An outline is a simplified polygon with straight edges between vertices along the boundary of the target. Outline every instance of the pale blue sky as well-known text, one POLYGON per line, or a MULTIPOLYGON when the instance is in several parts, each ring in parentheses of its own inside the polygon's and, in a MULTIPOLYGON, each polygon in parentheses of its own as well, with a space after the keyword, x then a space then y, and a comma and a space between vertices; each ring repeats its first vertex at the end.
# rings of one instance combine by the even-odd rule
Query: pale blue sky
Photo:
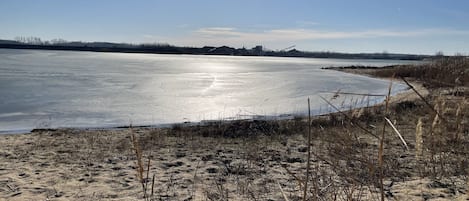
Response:
POLYGON ((138 43, 155 42, 186 46, 223 45, 238 47, 251 47, 258 44, 275 51, 295 44, 297 49, 313 51, 368 52, 387 52, 433 54, 440 50, 447 54, 461 53, 469 54, 469 0, 301 0, 297 1, 277 0, 233 0, 229 1, 215 0, 138 0, 132 1, 110 0, 0 0, 0 39, 12 39, 16 36, 36 36, 48 40, 60 38, 72 41, 104 41, 138 43))

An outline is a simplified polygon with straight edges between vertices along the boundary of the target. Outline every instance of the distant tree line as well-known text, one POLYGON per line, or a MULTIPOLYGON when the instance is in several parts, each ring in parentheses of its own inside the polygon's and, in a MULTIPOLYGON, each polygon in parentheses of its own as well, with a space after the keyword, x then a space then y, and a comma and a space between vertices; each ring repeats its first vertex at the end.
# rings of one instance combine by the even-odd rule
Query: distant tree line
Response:
POLYGON ((14 40, 19 43, 33 45, 47 45, 62 44, 66 44, 67 42, 66 40, 62 39, 53 39, 49 41, 44 41, 40 38, 38 37, 34 37, 30 36, 30 37, 19 36, 14 38, 14 40))

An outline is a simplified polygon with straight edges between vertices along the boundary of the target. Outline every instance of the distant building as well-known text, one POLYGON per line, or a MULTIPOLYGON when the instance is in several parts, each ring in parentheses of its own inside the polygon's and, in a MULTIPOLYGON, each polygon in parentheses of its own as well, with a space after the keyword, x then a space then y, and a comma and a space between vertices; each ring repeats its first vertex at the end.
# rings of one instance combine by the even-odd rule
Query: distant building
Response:
POLYGON ((220 55, 234 55, 234 53, 236 49, 226 46, 222 46, 220 47, 216 47, 212 49, 211 48, 208 52, 211 54, 220 55))
POLYGON ((256 47, 252 48, 253 53, 257 55, 263 55, 264 51, 263 53, 263 46, 261 45, 257 45, 259 46, 254 46, 256 47))

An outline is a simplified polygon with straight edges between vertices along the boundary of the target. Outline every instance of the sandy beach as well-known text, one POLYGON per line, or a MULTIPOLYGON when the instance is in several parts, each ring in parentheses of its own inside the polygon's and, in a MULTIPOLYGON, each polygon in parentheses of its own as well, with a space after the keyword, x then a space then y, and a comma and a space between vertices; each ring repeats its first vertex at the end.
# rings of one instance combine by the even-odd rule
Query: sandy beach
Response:
MULTIPOLYGON (((302 200, 307 162, 308 122, 303 117, 291 120, 271 121, 234 121, 201 126, 174 126, 170 128, 139 128, 99 130, 74 129, 40 130, 26 134, 0 135, 0 200, 228 200, 302 200), (142 179, 139 175, 139 157, 143 168, 142 179)), ((389 124, 385 132, 382 174, 386 200, 468 200, 468 186, 467 169, 468 137, 468 119, 463 116, 468 110, 466 98, 447 88, 429 89, 416 82, 412 82, 415 88, 430 101, 438 100, 441 107, 437 110, 444 114, 445 121, 458 122, 458 124, 436 124, 431 112, 413 91, 409 90, 393 97, 387 115, 382 105, 316 117, 312 123, 312 151, 308 194, 322 200, 380 200, 380 195, 378 151, 383 124, 387 124, 381 117, 384 113, 398 130, 407 144, 407 149, 389 124), (422 123, 424 144, 419 143, 416 134, 420 118, 422 123), (416 154, 420 146, 424 147, 422 153, 416 154), (434 138, 443 134, 448 137, 434 138)), ((458 93, 467 94, 467 88, 458 88, 458 93)))

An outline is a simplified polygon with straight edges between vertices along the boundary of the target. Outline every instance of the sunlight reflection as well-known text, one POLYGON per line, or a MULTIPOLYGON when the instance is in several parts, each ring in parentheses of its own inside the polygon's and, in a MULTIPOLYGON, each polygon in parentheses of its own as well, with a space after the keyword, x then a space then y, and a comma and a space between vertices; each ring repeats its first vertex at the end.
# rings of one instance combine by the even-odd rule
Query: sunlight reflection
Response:
POLYGON ((204 89, 202 91, 202 95, 204 95, 212 89, 216 87, 218 79, 217 80, 218 76, 215 74, 210 74, 211 78, 212 76, 212 81, 210 85, 204 89))
POLYGON ((192 67, 200 71, 200 72, 217 73, 221 73, 234 72, 239 71, 242 67, 242 66, 234 64, 223 63, 217 62, 199 62, 192 64, 192 67))

